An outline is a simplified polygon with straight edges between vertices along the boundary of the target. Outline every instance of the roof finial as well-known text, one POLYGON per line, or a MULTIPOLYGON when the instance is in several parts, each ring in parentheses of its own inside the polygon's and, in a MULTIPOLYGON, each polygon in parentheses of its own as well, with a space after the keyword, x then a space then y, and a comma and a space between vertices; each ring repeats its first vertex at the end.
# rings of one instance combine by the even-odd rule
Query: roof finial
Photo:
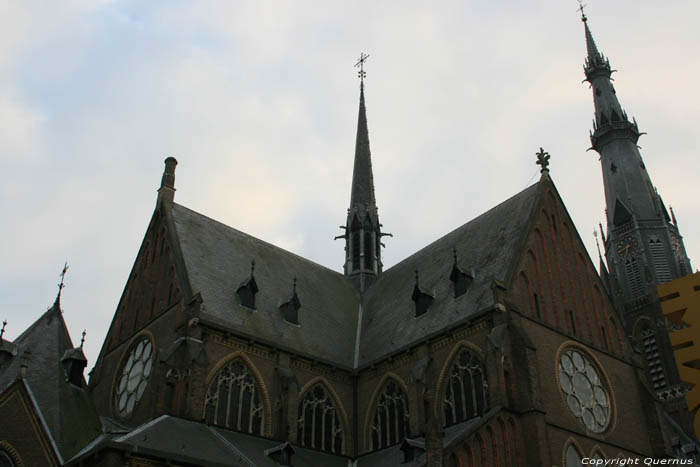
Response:
POLYGON ((417 268, 415 271, 415 280, 417 287, 419 284, 419 274, 417 268))
POLYGON ((362 53, 357 63, 353 66, 361 68, 358 72, 358 77, 360 78, 361 82, 361 87, 363 87, 363 81, 365 76, 366 78, 366 73, 363 68, 365 63, 369 56, 368 54, 362 53))
POLYGON ((549 153, 545 152, 541 146, 539 152, 536 153, 537 159, 536 164, 541 166, 540 172, 544 174, 549 172, 548 166, 550 157, 549 153))
POLYGON ((2 324, 2 329, 0 331, 0 338, 1 340, 3 335, 4 335, 6 324, 7 326, 7 320, 5 319, 2 324))
POLYGON ((62 291, 62 290, 65 286, 64 281, 65 276, 69 268, 69 267, 66 261, 64 264, 64 268, 62 270, 60 274, 61 280, 60 284, 58 286, 59 290, 55 301, 55 306, 56 304, 60 305, 60 299, 62 291))
POLYGON ((294 295, 296 292, 297 282, 297 278, 296 275, 293 279, 293 291, 294 295))
POLYGON ((85 339, 86 334, 86 330, 84 329, 82 333, 81 341, 80 345, 80 349, 83 349, 83 347, 85 339))
POLYGON ((599 256, 599 259, 600 257, 602 260, 602 256, 598 239, 598 233, 596 229, 594 229, 593 232, 593 234, 595 238, 596 243, 599 256))
POLYGON ((453 254, 454 264, 457 264, 457 251, 455 247, 453 247, 452 250, 453 254))
POLYGON ((579 4, 579 8, 576 10, 581 12, 581 18, 583 22, 587 22, 587 18, 584 12, 584 8, 586 5, 582 3, 582 0, 577 0, 579 4))
POLYGON ((251 258, 251 274, 250 272, 251 277, 253 276, 255 268, 255 262, 254 258, 251 258))

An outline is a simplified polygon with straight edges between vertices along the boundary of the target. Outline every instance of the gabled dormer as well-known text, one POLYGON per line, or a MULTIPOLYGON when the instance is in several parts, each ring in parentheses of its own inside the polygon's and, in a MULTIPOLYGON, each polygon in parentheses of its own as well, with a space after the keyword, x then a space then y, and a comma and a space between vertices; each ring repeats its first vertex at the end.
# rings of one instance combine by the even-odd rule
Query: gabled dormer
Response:
POLYGON ((255 261, 251 259, 251 271, 249 276, 237 287, 236 292, 237 299, 241 305, 252 310, 256 310, 255 299, 256 295, 259 290, 254 275, 255 261))

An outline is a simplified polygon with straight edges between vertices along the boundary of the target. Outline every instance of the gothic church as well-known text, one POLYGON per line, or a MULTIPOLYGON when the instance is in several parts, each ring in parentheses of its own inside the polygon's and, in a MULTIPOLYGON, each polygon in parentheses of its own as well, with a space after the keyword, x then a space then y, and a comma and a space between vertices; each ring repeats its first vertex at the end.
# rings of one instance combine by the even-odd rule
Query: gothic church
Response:
POLYGON ((583 458, 694 458, 698 448, 682 406, 683 387, 678 378, 652 286, 691 272, 677 224, 652 185, 636 145, 640 130, 621 108, 610 79, 610 65, 597 48, 583 16, 587 53, 585 75, 593 90, 596 120, 591 145, 601 155, 608 225, 600 276, 589 258, 548 170, 549 154, 539 151, 540 180, 387 270, 382 263, 383 232, 375 198, 364 91, 361 83, 350 205, 342 235, 345 245, 343 273, 338 273, 209 218, 175 202, 175 158, 167 158, 155 208, 88 384, 82 375, 87 363, 81 347, 72 344, 61 312, 60 291, 54 305, 12 343, 0 338, 0 466, 360 466, 580 466, 583 458))

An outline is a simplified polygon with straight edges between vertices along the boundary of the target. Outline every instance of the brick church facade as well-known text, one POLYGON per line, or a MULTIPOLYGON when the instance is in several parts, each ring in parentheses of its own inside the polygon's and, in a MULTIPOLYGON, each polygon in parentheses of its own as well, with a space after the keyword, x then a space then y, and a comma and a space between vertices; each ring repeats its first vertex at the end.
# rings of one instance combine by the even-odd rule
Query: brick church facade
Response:
POLYGON ((350 206, 340 239, 345 243, 343 273, 336 272, 197 213, 175 202, 175 158, 166 159, 156 206, 97 361, 87 384, 82 375, 87 363, 81 348, 72 344, 60 308, 60 292, 53 306, 13 342, 0 340, 0 466, 159 466, 163 465, 246 466, 578 466, 584 458, 693 458, 698 448, 682 405, 683 386, 675 375, 663 328, 657 325, 653 298, 647 294, 643 314, 652 324, 654 349, 631 316, 630 300, 638 300, 656 284, 691 271, 678 229, 653 189, 636 147, 637 127, 621 110, 610 81, 610 65, 597 50, 584 16, 587 47, 586 77, 593 86, 596 119, 593 147, 601 154, 608 205, 607 261, 597 273, 549 173, 549 155, 539 150, 539 181, 386 270, 382 262, 382 230, 375 197, 363 81, 361 87, 350 206), (654 352, 660 355, 666 385, 659 387, 654 352), (639 270, 624 262, 634 257, 639 270), (644 287, 636 284, 638 270, 644 287), (620 195, 621 186, 633 188, 620 195))

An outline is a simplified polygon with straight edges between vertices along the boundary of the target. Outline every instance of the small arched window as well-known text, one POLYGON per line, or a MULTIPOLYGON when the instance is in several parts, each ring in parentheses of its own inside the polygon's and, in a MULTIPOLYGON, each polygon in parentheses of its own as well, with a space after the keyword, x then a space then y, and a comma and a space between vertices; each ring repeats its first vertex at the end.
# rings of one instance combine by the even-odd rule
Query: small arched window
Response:
POLYGON ((256 381, 248 367, 241 358, 236 358, 227 363, 217 374, 210 384, 205 399, 205 407, 204 412, 206 423, 221 426, 238 431, 259 435, 263 434, 264 409, 261 401, 260 390, 256 381))
POLYGON ((451 425, 482 415, 488 408, 487 385, 481 360, 474 352, 466 348, 462 348, 457 355, 447 378, 444 396, 444 413, 446 425, 451 425))
POLYGON ((393 379, 389 379, 383 387, 377 401, 373 421, 371 427, 372 450, 381 449, 400 442, 405 438, 408 432, 409 414, 407 397, 399 384, 393 379))
POLYGON ((322 384, 318 383, 309 389, 301 399, 298 412, 298 442, 302 446, 334 453, 340 455, 342 448, 342 427, 340 417, 330 394, 322 384))

